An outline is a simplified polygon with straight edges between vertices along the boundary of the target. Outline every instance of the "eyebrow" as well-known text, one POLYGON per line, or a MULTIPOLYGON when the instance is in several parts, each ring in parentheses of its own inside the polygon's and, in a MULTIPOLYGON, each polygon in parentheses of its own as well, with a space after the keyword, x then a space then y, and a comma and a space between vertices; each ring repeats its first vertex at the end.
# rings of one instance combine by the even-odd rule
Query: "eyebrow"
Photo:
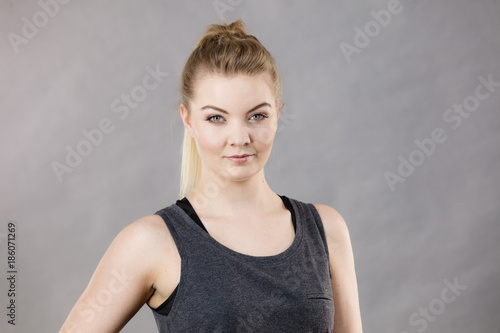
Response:
MULTIPOLYGON (((202 106, 201 110, 210 109, 208 108, 213 109, 223 113, 228 114, 228 112, 220 108, 211 105, 207 105, 203 107, 202 106)), ((265 102, 258 105, 257 105, 248 111, 246 112, 249 113, 258 109, 264 106, 267 106, 271 107, 271 105, 269 103, 265 102)))

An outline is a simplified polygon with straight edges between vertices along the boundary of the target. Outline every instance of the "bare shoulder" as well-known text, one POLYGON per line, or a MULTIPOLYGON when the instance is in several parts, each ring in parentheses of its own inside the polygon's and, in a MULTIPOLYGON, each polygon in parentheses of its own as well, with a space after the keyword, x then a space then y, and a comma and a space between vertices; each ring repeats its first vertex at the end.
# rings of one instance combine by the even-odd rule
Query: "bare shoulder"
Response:
POLYGON ((167 227, 161 217, 157 215, 148 215, 138 219, 124 227, 114 239, 108 249, 104 261, 110 260, 115 264, 131 265, 142 272, 148 272, 154 276, 154 272, 162 253, 171 249, 171 244, 173 244, 173 240, 167 227))
POLYGON ((145 239, 150 241, 156 238, 160 238, 165 237, 169 235, 168 229, 163 220, 161 216, 157 215, 147 215, 136 220, 125 227, 120 233, 124 238, 128 238, 132 240, 140 241, 145 239))
POLYGON ((148 215, 143 217, 142 217, 131 223, 121 230, 114 240, 112 244, 124 253, 131 251, 138 253, 148 253, 150 257, 157 249, 165 246, 171 244, 173 240, 170 233, 161 216, 157 215, 148 215))
POLYGON ((325 232, 328 243, 333 243, 333 245, 339 245, 347 243, 345 242, 350 242, 349 237, 349 233, 347 225, 344 219, 338 211, 331 207, 327 205, 321 204, 313 204, 321 218, 325 232))

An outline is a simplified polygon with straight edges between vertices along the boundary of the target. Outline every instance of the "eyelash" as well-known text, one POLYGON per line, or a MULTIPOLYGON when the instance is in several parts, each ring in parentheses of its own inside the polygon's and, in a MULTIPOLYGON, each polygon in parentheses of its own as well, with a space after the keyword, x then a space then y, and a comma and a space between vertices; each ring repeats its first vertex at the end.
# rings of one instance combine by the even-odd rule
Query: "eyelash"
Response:
MULTIPOLYGON (((221 117, 222 119, 222 116, 218 115, 214 115, 207 117, 206 120, 207 121, 214 123, 219 123, 222 121, 213 121, 212 118, 217 117, 221 117)), ((259 119, 257 119, 257 121, 261 121, 269 117, 269 116, 266 115, 261 113, 256 114, 252 115, 252 117, 257 116, 261 116, 261 118, 259 119)))

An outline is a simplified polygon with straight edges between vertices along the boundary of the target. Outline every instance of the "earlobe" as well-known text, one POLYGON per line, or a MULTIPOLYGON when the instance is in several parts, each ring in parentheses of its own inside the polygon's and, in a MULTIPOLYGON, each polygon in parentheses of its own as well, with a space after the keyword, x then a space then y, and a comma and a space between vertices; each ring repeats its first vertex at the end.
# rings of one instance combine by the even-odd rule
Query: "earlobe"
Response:
POLYGON ((284 107, 284 103, 279 103, 278 114, 278 120, 284 107))
POLYGON ((192 131, 192 127, 190 123, 189 114, 189 113, 186 106, 185 105, 181 103, 180 108, 180 115, 182 120, 184 124, 184 126, 188 133, 192 138, 194 137, 192 131))

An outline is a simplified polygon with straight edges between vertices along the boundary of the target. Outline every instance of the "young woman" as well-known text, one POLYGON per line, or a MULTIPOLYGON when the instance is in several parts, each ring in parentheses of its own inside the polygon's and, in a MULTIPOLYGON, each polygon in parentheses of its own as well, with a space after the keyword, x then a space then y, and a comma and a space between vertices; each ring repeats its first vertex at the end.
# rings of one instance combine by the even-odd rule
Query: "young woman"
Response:
POLYGON ((228 25, 211 25, 199 41, 186 64, 182 75, 180 115, 185 126, 180 195, 176 203, 132 223, 119 233, 104 255, 88 285, 61 328, 61 332, 118 332, 145 303, 151 308, 160 332, 314 332, 357 333, 362 332, 356 277, 349 233, 343 218, 332 208, 325 205, 307 203, 274 193, 266 182, 264 168, 271 151, 282 106, 280 78, 274 59, 254 36, 246 34, 244 23, 240 20, 228 25))

